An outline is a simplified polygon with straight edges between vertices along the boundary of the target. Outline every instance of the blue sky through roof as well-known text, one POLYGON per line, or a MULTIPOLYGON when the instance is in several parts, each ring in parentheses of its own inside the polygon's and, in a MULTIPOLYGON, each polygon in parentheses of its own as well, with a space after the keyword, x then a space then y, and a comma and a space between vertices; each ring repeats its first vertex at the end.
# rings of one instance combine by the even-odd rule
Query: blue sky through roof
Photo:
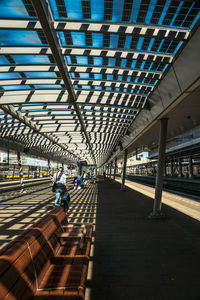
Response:
POLYGON ((94 57, 94 65, 97 66, 102 66, 103 64, 103 58, 101 57, 94 57))
POLYGON ((29 78, 57 78, 57 76, 55 72, 24 72, 28 79, 29 78))
MULTIPOLYGON (((81 0, 77 0, 69 1, 65 0, 65 4, 67 13, 67 18, 62 19, 78 20, 82 20, 103 21, 107 22, 104 19, 104 0, 90 0, 91 12, 91 19, 84 19, 83 16, 81 0)), ((122 21, 123 10, 124 6, 124 0, 113 0, 113 6, 111 20, 108 22, 120 22, 142 24, 137 22, 138 14, 140 10, 140 6, 142 2, 141 0, 133 0, 132 8, 129 20, 125 21, 122 21)), ((174 22, 180 10, 184 5, 185 1, 179 1, 177 9, 177 2, 168 0, 164 3, 160 2, 162 13, 156 17, 156 25, 162 25, 167 13, 169 6, 173 4, 175 9, 174 13, 174 17, 170 21, 170 26, 178 26, 174 22)), ((155 24, 154 22, 155 18, 152 18, 155 8, 158 4, 156 0, 151 0, 148 6, 148 9, 146 15, 144 24, 150 25, 151 24, 155 24)), ((50 0, 51 5, 55 19, 61 19, 59 16, 55 0, 50 0)), ((195 2, 196 1, 190 1, 191 5, 190 10, 185 13, 185 20, 189 15, 191 10, 195 2)), ((200 16, 197 16, 194 22, 188 26, 192 28, 200 16)), ((184 21, 183 21, 181 26, 183 26, 184 21)))
POLYGON ((77 64, 83 65, 87 65, 88 63, 88 58, 85 56, 76 56, 77 62, 77 64))
POLYGON ((11 73, 5 72, 7 73, 0 73, 0 79, 6 79, 4 80, 9 79, 23 78, 18 74, 20 73, 15 72, 17 73, 11 73))
POLYGON ((94 74, 94 79, 101 80, 102 78, 102 74, 94 74))
POLYGON ((93 48, 94 47, 103 47, 103 34, 99 33, 92 33, 93 48))
POLYGON ((11 85, 7 86, 3 86, 1 87, 5 90, 23 90, 30 89, 30 86, 28 85, 11 85))
POLYGON ((18 64, 50 64, 50 63, 49 59, 47 55, 12 55, 11 57, 13 58, 17 65, 18 64))
POLYGON ((4 57, 6 56, 0 55, 0 65, 9 65, 10 64, 9 61, 4 57))
POLYGON ((41 42, 36 32, 32 31, 18 30, 0 30, 0 45, 37 45, 41 44, 41 42))
POLYGON ((95 21, 103 21, 104 17, 104 5, 102 5, 102 1, 92 0, 91 1, 91 11, 92 19, 95 21))
POLYGON ((0 3, 0 17, 11 18, 31 18, 28 14, 27 10, 26 10, 24 5, 22 1, 23 0, 1 0, 0 3))
POLYGON ((50 85, 35 85, 33 86, 37 89, 61 89, 62 88, 61 85, 51 84, 52 85, 48 84, 50 85))

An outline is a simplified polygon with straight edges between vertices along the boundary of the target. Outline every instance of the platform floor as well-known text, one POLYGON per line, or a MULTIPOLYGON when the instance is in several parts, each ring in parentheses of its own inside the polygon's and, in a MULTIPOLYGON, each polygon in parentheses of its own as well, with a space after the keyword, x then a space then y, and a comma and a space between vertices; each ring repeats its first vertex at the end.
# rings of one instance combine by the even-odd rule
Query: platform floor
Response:
POLYGON ((137 191, 128 187, 126 192, 120 191, 120 183, 107 181, 98 183, 98 199, 96 225, 95 244, 93 262, 93 272, 88 285, 91 289, 89 299, 94 300, 119 300, 123 299, 130 300, 200 300, 200 286, 199 282, 200 278, 200 222, 164 204, 163 211, 166 215, 166 219, 162 220, 149 220, 148 218, 153 206, 153 199, 143 194, 143 189, 137 191))
MULTIPOLYGON (((163 203, 163 211, 166 215, 165 220, 149 220, 148 218, 153 206, 153 191, 144 186, 127 181, 127 192, 120 191, 120 182, 100 179, 97 184, 90 184, 82 190, 73 190, 70 185, 71 204, 68 214, 69 222, 92 222, 95 227, 88 274, 88 279, 85 300, 200 300, 200 287, 199 283, 200 275, 200 222, 193 218, 163 203)), ((0 220, 2 244, 20 232, 48 212, 53 206, 54 200, 49 183, 40 187, 28 190, 26 194, 20 195, 15 193, 6 195, 0 197, 0 220)), ((199 202, 189 203, 184 200, 178 200, 184 202, 194 209, 194 204, 199 202)), ((177 196, 171 196, 174 203, 177 196)))

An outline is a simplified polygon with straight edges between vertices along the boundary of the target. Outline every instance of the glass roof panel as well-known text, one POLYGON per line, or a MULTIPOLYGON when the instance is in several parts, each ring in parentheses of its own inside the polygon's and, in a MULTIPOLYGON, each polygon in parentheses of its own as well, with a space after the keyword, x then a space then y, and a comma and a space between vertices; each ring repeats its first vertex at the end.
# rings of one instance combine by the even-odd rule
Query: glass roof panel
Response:
POLYGON ((22 78, 19 73, 15 72, 16 73, 0 73, 0 79, 11 79, 22 78))
POLYGON ((77 62, 77 64, 83 65, 87 65, 88 63, 88 58, 85 56, 76 56, 77 62))
MULTIPOLYGON (((72 36, 73 46, 85 47, 86 46, 85 39, 85 33, 83 32, 72 32, 71 35, 72 36)), ((66 42, 66 38, 65 40, 64 34, 63 32, 59 32, 59 37, 60 35, 61 42, 63 46, 67 46, 68 44, 66 42)))
POLYGON ((50 61, 47 55, 11 55, 11 56, 14 60, 16 64, 50 64, 50 61))
POLYGON ((81 79, 89 79, 89 74, 87 73, 79 73, 81 79))
POLYGON ((37 34, 38 33, 33 31, 19 30, 0 30, 0 45, 40 45, 42 44, 37 34))
POLYGON ((30 86, 28 85, 9 85, 7 86, 0 86, 5 90, 23 90, 30 89, 30 86))
POLYGON ((0 65, 8 65, 9 63, 9 62, 6 58, 5 56, 1 55, 0 56, 0 65))
POLYGON ((92 20, 95 21, 103 21, 104 17, 104 6, 102 2, 102 1, 91 0, 91 12, 92 20))
POLYGON ((57 84, 53 85, 35 85, 33 86, 37 89, 61 89, 62 88, 61 85, 55 85, 57 84))
POLYGON ((98 80, 102 79, 102 74, 94 74, 94 78, 96 79, 100 79, 98 80))
POLYGON ((108 22, 120 22, 141 24, 145 24, 149 25, 151 24, 169 26, 182 26, 187 28, 193 28, 194 25, 199 18, 200 17, 198 13, 199 7, 198 1, 163 1, 159 2, 155 0, 149 1, 146 4, 140 0, 134 0, 131 9, 130 7, 129 17, 127 17, 127 11, 124 12, 124 0, 113 0, 113 3, 111 11, 112 13, 108 19, 104 19, 104 1, 100 0, 90 0, 91 14, 91 18, 83 18, 83 14, 82 1, 80 0, 69 1, 65 0, 65 8, 62 9, 65 10, 65 15, 59 16, 58 8, 56 4, 55 0, 50 0, 51 5, 55 19, 83 20, 101 21, 108 22))
POLYGON ((112 67, 115 66, 116 60, 115 58, 109 58, 108 61, 108 66, 112 67))
POLYGON ((86 45, 85 38, 85 34, 82 32, 73 32, 72 35, 73 44, 74 46, 85 47, 86 45))
POLYGON ((0 17, 11 18, 30 18, 30 17, 22 1, 23 0, 1 0, 0 3, 0 17))
POLYGON ((103 34, 99 33, 93 33, 92 35, 93 47, 99 47, 99 48, 103 47, 103 34))
POLYGON ((25 74, 27 78, 57 78, 57 76, 55 72, 24 72, 24 74, 25 74))
POLYGON ((110 48, 117 48, 118 44, 118 35, 116 34, 110 34, 110 48))
POLYGON ((97 66, 102 66, 103 62, 103 58, 101 57, 94 57, 94 65, 97 66))

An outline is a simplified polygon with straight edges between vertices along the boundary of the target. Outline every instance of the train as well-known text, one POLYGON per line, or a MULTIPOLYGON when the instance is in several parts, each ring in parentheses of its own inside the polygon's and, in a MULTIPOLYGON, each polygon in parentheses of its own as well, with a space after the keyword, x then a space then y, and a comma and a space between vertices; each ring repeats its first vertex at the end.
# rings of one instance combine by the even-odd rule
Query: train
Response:
MULTIPOLYGON (((192 164, 192 175, 190 168, 189 164, 189 160, 187 159, 181 161, 181 169, 179 168, 179 164, 178 160, 176 160, 166 161, 164 175, 167 176, 180 177, 184 178, 188 178, 192 177, 190 175, 193 177, 200 177, 200 159, 195 158, 197 159, 193 159, 192 164)), ((127 166, 126 173, 128 175, 149 176, 155 176, 157 171, 157 160, 153 160, 145 163, 139 162, 136 164, 129 166, 127 166)))
MULTIPOLYGON (((50 168, 42 166, 32 166, 22 165, 22 170, 23 178, 29 179, 30 178, 36 178, 49 177, 53 175, 57 170, 57 168, 53 167, 50 168)), ((16 180, 20 178, 19 165, 15 164, 5 165, 7 164, 0 164, 0 181, 5 181, 16 180)), ((70 176, 70 174, 66 172, 66 176, 70 176)))

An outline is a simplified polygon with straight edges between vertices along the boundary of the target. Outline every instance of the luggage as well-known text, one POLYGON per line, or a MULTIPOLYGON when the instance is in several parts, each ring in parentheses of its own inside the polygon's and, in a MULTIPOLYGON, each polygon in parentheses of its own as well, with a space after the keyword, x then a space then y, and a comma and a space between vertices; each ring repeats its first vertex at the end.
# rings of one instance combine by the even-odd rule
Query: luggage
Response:
POLYGON ((65 212, 68 210, 70 203, 70 196, 68 192, 66 191, 65 193, 61 195, 61 199, 60 206, 62 206, 65 212))

